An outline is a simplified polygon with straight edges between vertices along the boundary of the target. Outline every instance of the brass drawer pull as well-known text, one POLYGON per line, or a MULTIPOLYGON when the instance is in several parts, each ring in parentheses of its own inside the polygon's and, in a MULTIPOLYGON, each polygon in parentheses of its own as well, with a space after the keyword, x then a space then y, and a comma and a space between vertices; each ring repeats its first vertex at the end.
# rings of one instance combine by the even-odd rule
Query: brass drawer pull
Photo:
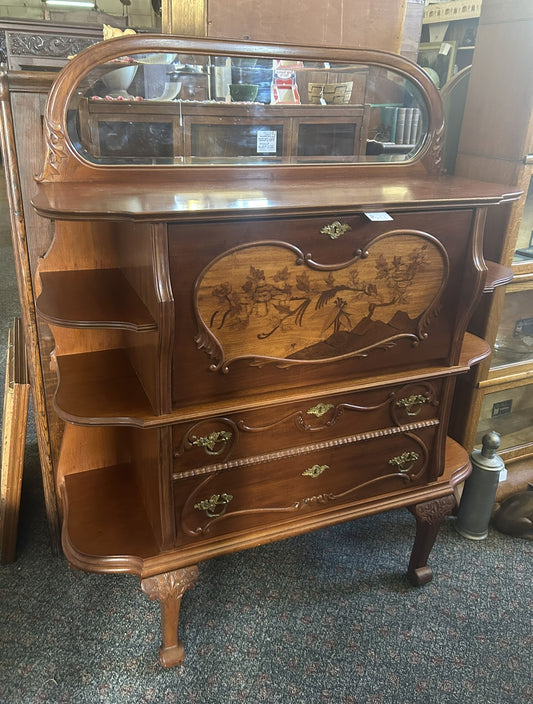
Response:
POLYGON ((335 406, 331 404, 318 403, 317 405, 310 409, 305 412, 309 415, 313 415, 318 418, 324 415, 335 406))
POLYGON ((220 495, 214 494, 208 499, 203 500, 193 506, 194 508, 201 511, 204 511, 209 518, 214 518, 222 516, 226 512, 227 506, 234 496, 224 493, 220 495), (215 512, 217 506, 221 507, 219 511, 215 512))
POLYGON ((232 433, 228 431, 216 431, 207 436, 202 436, 193 440, 191 444, 199 447, 203 447, 207 454, 216 456, 221 454, 225 450, 226 444, 232 437, 232 433), (221 445, 222 446, 217 449, 217 445, 221 445))
POLYGON ((316 464, 302 472, 302 476, 309 476, 313 478, 316 478, 322 474, 325 470, 329 469, 329 465, 320 465, 316 464))
POLYGON ((389 464, 396 465, 399 472, 406 473, 410 471, 413 467, 415 463, 419 458, 418 452, 411 451, 407 451, 399 455, 389 459, 389 464))
POLYGON ((334 221, 334 222, 321 228, 320 233, 328 235, 332 240, 338 239, 342 235, 347 232, 351 230, 351 227, 338 221, 334 221))
POLYGON ((428 398, 424 395, 420 394, 416 394, 400 399, 396 402, 396 406, 400 408, 404 408, 408 416, 416 416, 420 412, 422 405, 428 402, 428 398))

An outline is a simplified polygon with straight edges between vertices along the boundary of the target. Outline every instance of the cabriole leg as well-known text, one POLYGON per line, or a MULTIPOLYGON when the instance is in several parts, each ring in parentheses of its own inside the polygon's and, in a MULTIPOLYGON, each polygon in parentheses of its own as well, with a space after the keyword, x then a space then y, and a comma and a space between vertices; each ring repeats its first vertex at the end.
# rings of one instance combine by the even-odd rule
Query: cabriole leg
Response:
POLYGON ((198 567, 195 565, 140 580, 142 591, 152 600, 159 600, 161 607, 162 644, 159 650, 160 663, 165 667, 170 667, 182 664, 184 660, 184 645, 178 638, 178 623, 182 596, 188 589, 192 588, 198 576, 198 567))
POLYGON ((449 495, 407 507, 416 518, 416 533, 407 574, 409 581, 416 586, 421 586, 431 581, 433 577, 432 571, 427 562, 443 519, 451 514, 456 506, 454 495, 449 495))

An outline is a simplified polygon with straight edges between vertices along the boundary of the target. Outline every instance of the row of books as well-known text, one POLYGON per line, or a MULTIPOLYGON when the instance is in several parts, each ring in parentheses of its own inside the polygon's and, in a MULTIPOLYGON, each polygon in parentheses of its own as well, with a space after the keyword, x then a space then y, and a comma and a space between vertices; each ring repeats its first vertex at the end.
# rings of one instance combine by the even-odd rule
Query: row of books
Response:
POLYGON ((421 127, 421 112, 420 108, 414 107, 405 107, 385 106, 381 108, 381 115, 382 131, 386 137, 387 141, 398 144, 416 144, 421 127))

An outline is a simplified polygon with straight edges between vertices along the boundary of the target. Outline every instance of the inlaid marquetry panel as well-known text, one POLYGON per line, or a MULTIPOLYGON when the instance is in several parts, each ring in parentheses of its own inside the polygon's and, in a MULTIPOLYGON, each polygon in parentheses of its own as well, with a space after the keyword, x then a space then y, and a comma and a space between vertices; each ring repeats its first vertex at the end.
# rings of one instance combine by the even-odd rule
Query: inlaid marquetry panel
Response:
POLYGON ((471 209, 448 211, 392 211, 392 221, 371 221, 361 212, 333 211, 319 215, 250 219, 169 225, 170 271, 176 311, 173 364, 173 401, 175 406, 256 393, 305 387, 316 383, 342 379, 348 383, 369 373, 430 364, 448 364, 457 357, 461 338, 454 334, 458 311, 482 276, 468 256, 475 244, 471 209), (332 239, 325 229, 338 221, 340 236, 332 239), (465 237, 457 237, 458 231, 471 233, 465 237))
POLYGON ((213 358, 215 368, 227 371, 234 360, 245 357, 260 360, 283 360, 285 364, 324 361, 355 356, 366 356, 373 351, 391 348, 401 339, 406 339, 416 346, 428 337, 448 273, 448 260, 445 250, 437 239, 425 232, 388 232, 374 239, 364 251, 357 251, 350 260, 328 265, 314 261, 313 255, 287 243, 267 241, 235 248, 213 261, 202 273, 197 282, 195 296, 200 331, 197 340, 199 346, 206 349, 213 358))

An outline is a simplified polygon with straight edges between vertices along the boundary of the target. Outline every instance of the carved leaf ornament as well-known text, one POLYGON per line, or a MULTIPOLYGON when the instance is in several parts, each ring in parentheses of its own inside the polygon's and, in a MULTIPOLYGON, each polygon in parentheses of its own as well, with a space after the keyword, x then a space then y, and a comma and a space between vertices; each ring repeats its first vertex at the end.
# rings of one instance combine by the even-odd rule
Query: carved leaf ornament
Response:
POLYGON ((430 234, 416 231, 392 231, 374 239, 364 252, 358 251, 351 260, 334 265, 322 265, 296 247, 284 242, 264 241, 234 248, 212 261, 199 276, 194 289, 199 330, 196 341, 213 359, 212 369, 227 372, 230 364, 239 358, 252 358, 255 362, 273 360, 287 364, 317 362, 356 356, 367 356, 371 349, 388 349, 401 339, 409 339, 415 346, 428 336, 431 318, 438 310, 438 304, 448 277, 448 258, 440 242, 430 234))

